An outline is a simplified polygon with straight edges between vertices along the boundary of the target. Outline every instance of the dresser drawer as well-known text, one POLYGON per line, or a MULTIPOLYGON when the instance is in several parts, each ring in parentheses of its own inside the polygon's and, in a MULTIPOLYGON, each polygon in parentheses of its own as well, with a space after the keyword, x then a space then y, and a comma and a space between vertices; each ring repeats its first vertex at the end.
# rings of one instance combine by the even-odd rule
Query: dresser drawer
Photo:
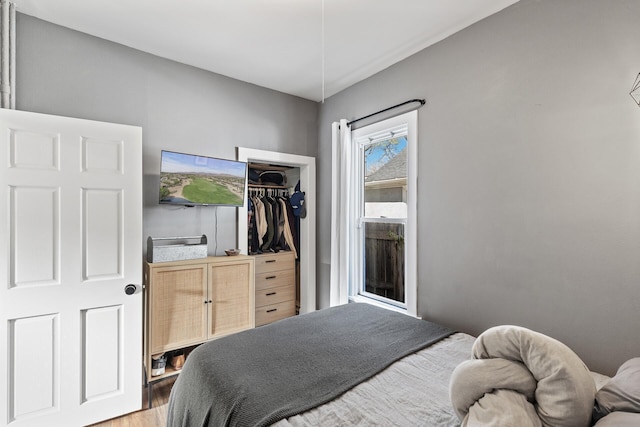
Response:
POLYGON ((256 308, 255 319, 255 325, 259 326, 289 317, 294 316, 295 314, 295 300, 284 302, 267 306, 256 308))
POLYGON ((294 270, 287 270, 279 271, 256 274, 255 279, 255 286, 256 292, 266 289, 283 286, 290 286, 295 288, 295 279, 294 270))
POLYGON ((283 302, 293 300, 295 299, 295 288, 291 286, 283 286, 281 287, 273 288, 260 291, 256 291, 255 304, 256 308, 264 306, 283 302))
POLYGON ((255 270, 256 274, 271 272, 289 269, 294 269, 294 257, 293 252, 287 251, 277 253, 255 256, 255 270))

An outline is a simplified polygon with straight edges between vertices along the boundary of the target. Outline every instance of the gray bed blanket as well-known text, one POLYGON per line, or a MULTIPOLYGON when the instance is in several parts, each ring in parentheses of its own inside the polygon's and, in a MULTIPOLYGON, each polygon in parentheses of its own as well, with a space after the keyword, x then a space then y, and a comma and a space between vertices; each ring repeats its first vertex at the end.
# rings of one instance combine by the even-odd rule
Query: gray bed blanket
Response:
POLYGON ((246 331, 203 344, 191 353, 171 393, 166 425, 172 427, 221 426, 265 426, 328 402, 402 358, 450 335, 453 331, 436 324, 365 304, 347 304, 287 319, 255 329, 246 331))

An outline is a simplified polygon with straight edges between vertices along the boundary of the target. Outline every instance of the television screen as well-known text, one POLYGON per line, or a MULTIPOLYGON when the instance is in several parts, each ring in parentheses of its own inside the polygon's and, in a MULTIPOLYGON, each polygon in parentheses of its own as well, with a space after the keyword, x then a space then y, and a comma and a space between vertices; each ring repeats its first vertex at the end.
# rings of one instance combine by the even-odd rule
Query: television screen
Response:
POLYGON ((246 198, 247 178, 247 163, 231 160, 167 151, 162 150, 161 157, 159 202, 164 203, 184 205, 210 205, 243 206, 246 198))

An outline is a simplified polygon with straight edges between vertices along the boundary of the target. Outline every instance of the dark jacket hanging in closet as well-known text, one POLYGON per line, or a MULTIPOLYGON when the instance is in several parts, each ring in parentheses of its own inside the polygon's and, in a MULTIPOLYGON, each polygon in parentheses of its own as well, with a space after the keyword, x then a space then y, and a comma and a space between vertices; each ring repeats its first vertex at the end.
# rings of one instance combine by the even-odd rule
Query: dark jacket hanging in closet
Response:
POLYGON ((249 254, 258 254, 268 252, 278 252, 282 250, 293 251, 297 259, 299 252, 299 221, 294 215, 290 200, 285 190, 282 194, 276 196, 275 191, 270 195, 253 193, 248 198, 249 213, 248 220, 249 230, 248 234, 249 254))

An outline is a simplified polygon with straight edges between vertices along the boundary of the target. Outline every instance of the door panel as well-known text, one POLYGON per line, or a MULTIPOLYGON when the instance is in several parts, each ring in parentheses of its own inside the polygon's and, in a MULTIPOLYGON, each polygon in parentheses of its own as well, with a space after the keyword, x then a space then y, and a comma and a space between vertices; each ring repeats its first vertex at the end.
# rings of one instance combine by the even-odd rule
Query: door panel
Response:
POLYGON ((82 138, 83 162, 83 170, 89 172, 112 174, 118 175, 123 173, 123 142, 120 140, 110 140, 84 137, 82 138))
POLYGON ((59 189, 50 187, 9 187, 10 254, 10 287, 42 286, 59 284, 59 252, 60 246, 59 189))
POLYGON ((60 136, 55 133, 49 133, 41 131, 36 132, 23 129, 12 129, 8 129, 9 135, 9 167, 15 169, 24 169, 29 170, 38 169, 55 171, 59 170, 59 155, 60 136))
POLYGON ((142 284, 142 189, 141 128, 9 110, 0 110, 0 199, 7 201, 0 210, 0 282, 0 341, 9 345, 0 348, 0 360, 8 360, 0 368, 0 385, 0 425, 22 426, 63 425, 86 425, 140 409, 142 384, 142 289, 129 297, 123 291, 127 283, 142 284))
POLYGON ((83 248, 83 279, 88 280, 111 277, 115 278, 122 277, 122 260, 123 256, 122 233, 122 192, 117 190, 82 188, 83 204, 83 232, 82 236, 83 248))
POLYGON ((123 366, 123 357, 121 343, 123 339, 122 320, 122 306, 111 306, 82 310, 83 375, 83 388, 82 401, 86 402, 99 399, 114 394, 123 392, 121 374, 123 366))
POLYGON ((14 319, 9 322, 10 337, 9 346, 9 369, 12 374, 9 381, 9 421, 19 420, 31 417, 38 417, 59 410, 59 365, 58 360, 60 343, 59 322, 59 315, 43 315, 18 319, 14 319))

